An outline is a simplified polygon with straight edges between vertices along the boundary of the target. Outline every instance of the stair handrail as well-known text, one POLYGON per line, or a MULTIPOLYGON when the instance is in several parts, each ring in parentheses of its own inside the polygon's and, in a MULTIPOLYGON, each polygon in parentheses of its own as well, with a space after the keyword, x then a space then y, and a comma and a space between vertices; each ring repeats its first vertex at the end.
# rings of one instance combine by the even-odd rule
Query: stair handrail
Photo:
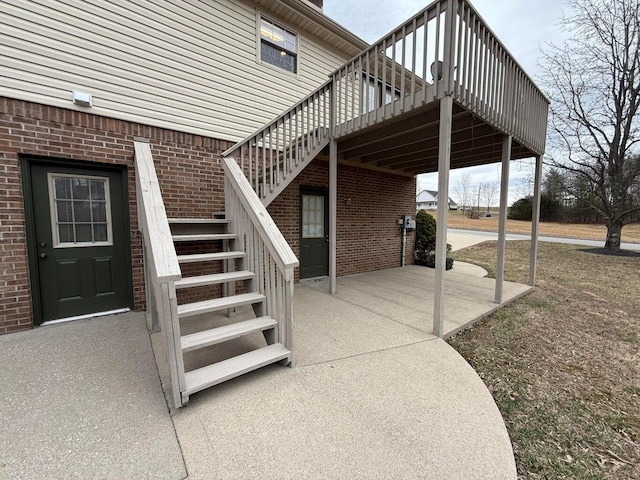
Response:
POLYGON ((264 241, 266 246, 281 270, 299 267, 299 261, 274 221, 247 180, 234 157, 223 157, 223 166, 227 180, 242 204, 246 213, 264 241))
POLYGON ((143 243, 143 253, 147 299, 147 309, 153 317, 153 325, 159 325, 166 343, 166 354, 170 372, 172 396, 176 407, 183 405, 181 392, 186 391, 182 353, 180 347, 180 333, 175 282, 182 277, 164 205, 149 143, 135 141, 134 146, 134 155, 136 186, 136 195, 138 219, 138 228, 142 235, 143 243))
POLYGON ((236 152, 244 145, 247 145, 253 139, 261 133, 268 131, 269 127, 275 125, 286 117, 286 115, 295 111, 302 106, 316 94, 328 88, 332 84, 332 79, 329 79, 315 90, 311 93, 296 103, 273 120, 266 123, 222 153, 222 157, 227 157, 236 156, 236 152))
POLYGON ((317 155, 318 151, 325 146, 328 141, 330 121, 330 93, 332 82, 331 78, 283 113, 224 152, 222 157, 234 157, 248 179, 249 183, 262 201, 266 203, 281 191, 295 175, 302 168, 317 155))
POLYGON ((265 296, 265 314, 278 321, 278 341, 292 352, 290 363, 293 364, 293 319, 294 269, 300 265, 296 256, 234 158, 230 157, 223 157, 222 162, 225 174, 225 216, 230 222, 230 227, 236 235, 236 248, 246 252, 246 268, 255 274, 254 286, 257 291, 265 296))

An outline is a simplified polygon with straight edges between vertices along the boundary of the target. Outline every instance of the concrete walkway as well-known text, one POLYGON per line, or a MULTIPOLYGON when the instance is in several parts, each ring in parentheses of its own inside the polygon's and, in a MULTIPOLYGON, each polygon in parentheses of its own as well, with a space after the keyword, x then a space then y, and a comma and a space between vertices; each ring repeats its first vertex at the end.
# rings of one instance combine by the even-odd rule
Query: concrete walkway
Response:
POLYGON ((37 328, 33 330, 0 336, 0 475, 0 479, 50 480, 65 479, 155 479, 178 480, 186 476, 182 455, 162 391, 143 313, 129 313, 37 328))

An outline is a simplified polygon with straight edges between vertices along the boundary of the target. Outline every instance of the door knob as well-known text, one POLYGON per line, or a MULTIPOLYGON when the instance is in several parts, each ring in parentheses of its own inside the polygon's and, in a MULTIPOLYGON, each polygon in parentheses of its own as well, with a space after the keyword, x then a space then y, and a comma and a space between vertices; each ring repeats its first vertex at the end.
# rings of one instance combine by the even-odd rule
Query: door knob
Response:
POLYGON ((45 259, 47 258, 47 254, 43 252, 44 253, 40 253, 40 257, 41 259, 45 259))

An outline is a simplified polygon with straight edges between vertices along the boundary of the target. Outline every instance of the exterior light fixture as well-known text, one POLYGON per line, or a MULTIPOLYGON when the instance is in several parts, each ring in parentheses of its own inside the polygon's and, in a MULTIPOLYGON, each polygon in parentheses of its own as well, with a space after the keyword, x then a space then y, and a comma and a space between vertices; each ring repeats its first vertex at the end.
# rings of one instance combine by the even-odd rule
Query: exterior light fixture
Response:
POLYGON ((443 63, 442 61, 432 62, 430 69, 432 76, 434 80, 441 80, 443 77, 443 63))
POLYGON ((72 100, 74 104, 85 107, 92 107, 93 105, 92 95, 88 93, 76 91, 72 91, 72 100))

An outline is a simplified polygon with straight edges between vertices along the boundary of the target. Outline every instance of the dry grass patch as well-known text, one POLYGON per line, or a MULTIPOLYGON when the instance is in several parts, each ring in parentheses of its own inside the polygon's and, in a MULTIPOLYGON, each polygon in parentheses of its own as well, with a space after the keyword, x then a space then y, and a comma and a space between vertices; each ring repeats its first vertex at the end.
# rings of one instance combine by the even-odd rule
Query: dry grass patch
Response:
MULTIPOLYGON (((540 222, 540 234, 546 236, 552 236, 572 238, 576 238, 605 241, 606 236, 606 227, 602 225, 566 224, 558 223, 540 222)), ((486 231, 498 231, 498 217, 497 212, 493 212, 491 218, 470 219, 464 216, 461 211, 449 211, 448 227, 462 229, 486 231)), ((622 232, 622 242, 629 242, 640 243, 640 222, 623 227, 622 232)), ((507 229, 509 233, 524 234, 531 234, 531 221, 507 220, 507 229)))
MULTIPOLYGON (((491 391, 504 418, 513 443, 520 479, 640 479, 640 255, 612 256, 585 251, 582 247, 541 242, 539 246, 538 285, 534 292, 501 310, 484 321, 450 340, 451 345, 458 350, 477 371, 491 391)), ((508 242, 506 280, 526 283, 529 242, 508 242)), ((482 265, 492 271, 495 263, 496 242, 487 242, 452 253, 454 258, 482 265)))

